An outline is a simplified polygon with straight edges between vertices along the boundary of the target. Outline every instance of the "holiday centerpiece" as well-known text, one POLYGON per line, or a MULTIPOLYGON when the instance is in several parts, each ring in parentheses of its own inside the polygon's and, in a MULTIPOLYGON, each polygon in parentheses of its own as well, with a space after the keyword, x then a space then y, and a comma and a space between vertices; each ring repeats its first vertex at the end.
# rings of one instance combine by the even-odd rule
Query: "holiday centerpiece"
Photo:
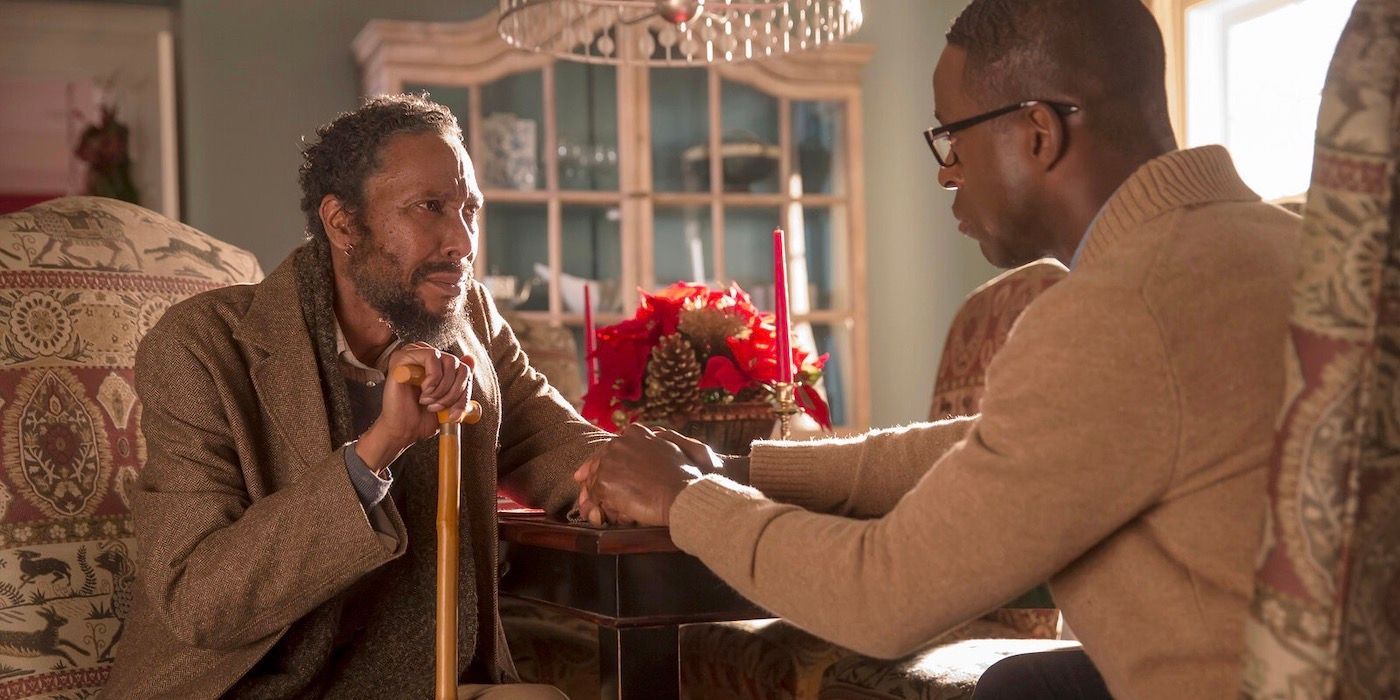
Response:
POLYGON ((816 356, 790 342, 781 342, 773 314, 760 313, 737 284, 718 291, 701 284, 677 283, 654 294, 643 293, 634 317, 596 330, 587 341, 590 368, 596 372, 584 400, 583 415, 597 425, 615 431, 630 422, 667 427, 702 440, 721 453, 747 453, 751 440, 770 436, 775 420, 775 396, 787 379, 780 364, 781 350, 788 348, 788 367, 796 408, 829 430, 829 408, 816 389, 827 355, 816 356))

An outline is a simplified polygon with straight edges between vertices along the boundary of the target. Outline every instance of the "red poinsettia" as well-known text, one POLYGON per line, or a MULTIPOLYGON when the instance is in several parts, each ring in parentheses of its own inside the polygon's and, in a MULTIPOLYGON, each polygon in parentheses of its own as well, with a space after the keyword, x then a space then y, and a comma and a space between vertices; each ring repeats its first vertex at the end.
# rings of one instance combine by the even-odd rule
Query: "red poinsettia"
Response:
MULTIPOLYGON (((776 328, 772 314, 759 313, 748 294, 735 285, 719 291, 694 283, 676 283, 654 294, 644 293, 633 318, 597 329, 594 355, 599 375, 584 397, 583 416, 610 431, 641 417, 652 352, 664 337, 679 333, 695 348, 697 364, 701 371, 697 386, 704 404, 771 399, 778 376, 776 328)), ((828 355, 816 356, 793 343, 792 356, 798 406, 826 430, 831 428, 829 408, 816 388, 828 355)))

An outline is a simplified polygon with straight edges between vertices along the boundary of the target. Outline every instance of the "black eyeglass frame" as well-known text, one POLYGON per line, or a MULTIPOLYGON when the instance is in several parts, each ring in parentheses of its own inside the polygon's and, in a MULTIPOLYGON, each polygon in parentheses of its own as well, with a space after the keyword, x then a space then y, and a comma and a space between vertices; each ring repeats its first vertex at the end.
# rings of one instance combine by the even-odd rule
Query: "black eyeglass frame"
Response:
POLYGON ((949 157, 947 162, 939 153, 935 144, 941 138, 982 123, 1020 110, 1042 104, 1051 107, 1063 118, 1082 110, 1075 104, 1039 99, 1033 99, 1024 101, 938 127, 929 127, 923 131, 926 142, 940 165, 949 168, 958 162, 956 154, 949 145, 949 157))

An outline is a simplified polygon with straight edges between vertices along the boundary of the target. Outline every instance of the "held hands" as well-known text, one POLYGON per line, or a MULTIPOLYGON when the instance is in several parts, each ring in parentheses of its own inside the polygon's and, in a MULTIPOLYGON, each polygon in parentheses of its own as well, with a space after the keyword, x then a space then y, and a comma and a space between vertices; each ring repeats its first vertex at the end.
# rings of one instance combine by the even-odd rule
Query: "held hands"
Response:
POLYGON ((392 353, 389 364, 390 373, 402 365, 420 365, 425 374, 420 387, 392 381, 385 382, 380 416, 359 441, 356 451, 376 473, 416 442, 436 435, 440 425, 437 411, 448 411, 452 420, 460 422, 471 394, 471 383, 474 361, 471 356, 457 356, 443 352, 426 344, 417 342, 403 344, 392 353))
POLYGON ((720 471, 722 461, 706 445, 669 430, 653 430, 638 424, 630 424, 598 455, 584 463, 573 476, 580 483, 579 510, 589 521, 600 525, 605 521, 619 524, 668 525, 671 505, 684 487, 705 473, 720 471))

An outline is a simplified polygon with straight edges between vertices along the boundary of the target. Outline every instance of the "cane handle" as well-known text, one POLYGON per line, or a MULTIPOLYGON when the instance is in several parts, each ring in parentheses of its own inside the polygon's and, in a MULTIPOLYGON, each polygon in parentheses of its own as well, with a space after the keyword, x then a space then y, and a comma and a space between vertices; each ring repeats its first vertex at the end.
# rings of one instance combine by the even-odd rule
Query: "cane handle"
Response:
MULTIPOLYGON (((390 378, 397 383, 420 386, 426 377, 426 370, 421 365, 401 365, 391 369, 390 378)), ((482 416, 482 408, 476 400, 468 400, 465 410, 460 422, 469 425, 479 422, 482 416)), ((438 411, 439 423, 448 423, 449 411, 438 411)))

